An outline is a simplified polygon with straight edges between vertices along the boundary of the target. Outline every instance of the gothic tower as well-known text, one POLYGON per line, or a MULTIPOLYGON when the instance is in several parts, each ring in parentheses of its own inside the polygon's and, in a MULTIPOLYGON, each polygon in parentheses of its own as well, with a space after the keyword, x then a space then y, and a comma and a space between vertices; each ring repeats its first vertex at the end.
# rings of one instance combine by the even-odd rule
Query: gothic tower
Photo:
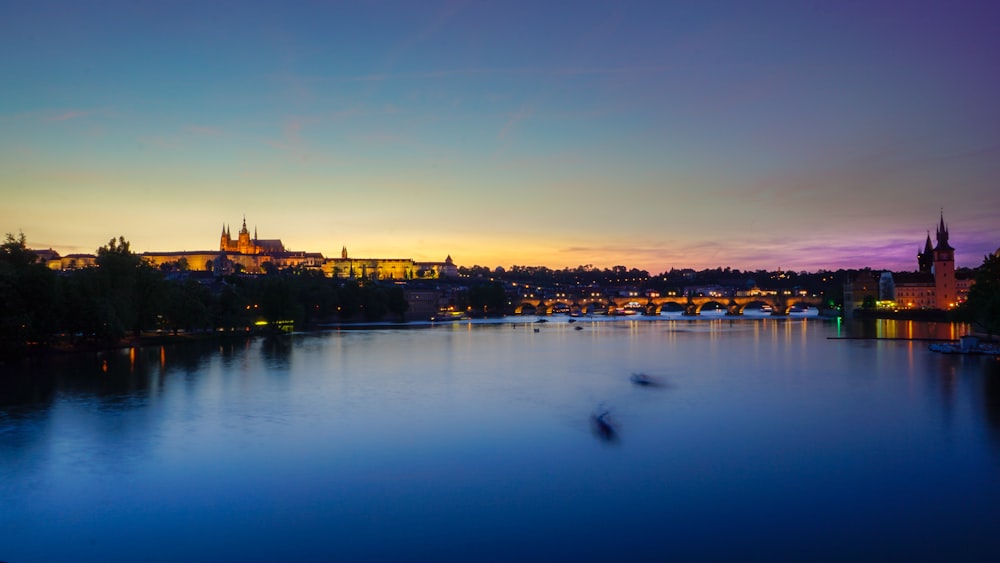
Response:
POLYGON ((957 294, 955 278, 954 255, 954 249, 950 246, 948 241, 949 235, 947 227, 944 222, 942 213, 936 235, 937 244, 933 251, 933 270, 935 281, 935 300, 937 309, 947 310, 954 307, 957 301, 957 294))
POLYGON ((932 271, 934 258, 933 253, 933 248, 930 235, 928 231, 923 251, 918 251, 917 257, 918 261, 918 271, 922 273, 931 273, 932 271))
POLYGON ((220 251, 225 252, 235 252, 236 250, 234 242, 231 238, 229 228, 224 223, 222 230, 221 238, 220 243, 220 251))
POLYGON ((245 217, 244 215, 242 226, 238 236, 238 252, 242 254, 254 254, 251 244, 250 235, 246 225, 245 217))

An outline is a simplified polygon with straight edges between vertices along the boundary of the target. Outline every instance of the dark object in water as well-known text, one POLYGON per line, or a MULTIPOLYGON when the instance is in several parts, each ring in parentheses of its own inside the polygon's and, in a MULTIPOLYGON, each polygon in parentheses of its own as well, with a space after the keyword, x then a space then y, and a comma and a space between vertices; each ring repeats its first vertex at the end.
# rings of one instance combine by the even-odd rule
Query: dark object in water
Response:
POLYGON ((633 384, 646 387, 657 387, 661 385, 659 381, 645 373, 638 372, 631 375, 630 380, 633 384))
POLYGON ((537 333, 541 331, 537 328, 535 328, 534 327, 533 332, 537 333))
POLYGON ((617 430, 611 418, 610 413, 607 409, 603 409, 591 416, 591 424, 593 432, 596 436, 604 441, 614 441, 617 437, 617 430))
POLYGON ((583 330, 583 327, 581 326, 578 326, 574 327, 574 330, 583 330))
POLYGON ((546 319, 538 319, 534 322, 539 323, 546 323, 549 321, 546 319))
POLYGON ((576 319, 570 318, 568 321, 568 323, 575 323, 576 321, 576 319))

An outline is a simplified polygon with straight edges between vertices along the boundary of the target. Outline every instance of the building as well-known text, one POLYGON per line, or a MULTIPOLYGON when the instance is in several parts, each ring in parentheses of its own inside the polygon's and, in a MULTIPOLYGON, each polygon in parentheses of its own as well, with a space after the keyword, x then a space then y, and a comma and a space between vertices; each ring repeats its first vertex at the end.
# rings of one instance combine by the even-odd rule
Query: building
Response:
POLYGON ((220 246, 220 251, 229 253, 233 253, 247 255, 276 255, 285 252, 285 248, 280 239, 260 240, 257 236, 257 228, 254 229, 254 235, 252 239, 247 228, 245 216, 237 240, 231 238, 228 226, 224 225, 222 232, 220 246))
POLYGON ((96 255, 90 254, 69 254, 65 256, 60 256, 59 253, 51 249, 34 251, 38 257, 39 263, 43 263, 50 269, 59 271, 66 270, 73 270, 96 266, 96 255))
POLYGON ((881 274, 879 282, 879 301, 895 302, 896 296, 895 282, 891 272, 886 271, 881 274))
POLYGON ((328 277, 344 278, 407 280, 418 279, 432 279, 446 277, 458 277, 458 271, 450 255, 442 262, 416 262, 408 258, 357 258, 349 257, 346 247, 342 247, 341 257, 325 259, 322 266, 323 271, 328 277))
POLYGON ((942 213, 935 234, 936 244, 932 245, 929 230, 922 251, 918 246, 917 259, 917 272, 884 273, 876 280, 862 276, 845 284, 844 293, 845 313, 863 305, 865 298, 875 298, 880 307, 892 309, 928 309, 951 310, 963 302, 973 281, 970 277, 957 275, 955 269, 955 249, 949 244, 949 230, 943 219, 942 213), (888 289, 894 290, 894 296, 888 289))
MULTIPOLYGON (((141 256, 154 266, 168 270, 207 271, 223 274, 239 272, 253 274, 265 273, 272 269, 302 268, 318 270, 331 277, 350 279, 384 280, 432 279, 458 276, 458 270, 450 255, 442 262, 416 262, 408 258, 349 258, 345 246, 339 258, 325 258, 321 253, 288 250, 280 239, 258 239, 256 226, 251 237, 245 218, 235 240, 228 226, 223 224, 218 250, 159 252, 144 252, 141 256)), ((56 251, 50 250, 38 251, 40 257, 51 269, 64 270, 95 266, 96 255, 71 255, 61 258, 56 251)))

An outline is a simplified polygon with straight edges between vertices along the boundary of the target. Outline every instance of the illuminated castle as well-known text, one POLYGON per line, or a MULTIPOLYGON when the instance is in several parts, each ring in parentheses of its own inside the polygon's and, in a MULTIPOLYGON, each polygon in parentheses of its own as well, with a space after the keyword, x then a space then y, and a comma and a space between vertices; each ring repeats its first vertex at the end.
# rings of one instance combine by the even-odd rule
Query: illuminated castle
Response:
POLYGON ((258 239, 255 226, 253 238, 251 239, 244 217, 241 229, 236 240, 232 239, 230 233, 228 226, 223 226, 220 244, 220 251, 224 252, 251 255, 272 255, 286 252, 284 246, 280 239, 262 240, 258 239))
POLYGON ((218 250, 206 251, 162 252, 147 252, 142 255, 148 262, 158 267, 222 273, 241 272, 251 274, 264 273, 275 268, 306 268, 321 271, 328 277, 375 280, 398 280, 429 279, 458 276, 457 268, 449 255, 443 262, 416 262, 408 258, 356 258, 348 256, 346 246, 342 249, 340 257, 326 258, 320 253, 287 250, 280 239, 258 239, 256 227, 251 237, 245 218, 235 240, 228 226, 223 224, 218 250))

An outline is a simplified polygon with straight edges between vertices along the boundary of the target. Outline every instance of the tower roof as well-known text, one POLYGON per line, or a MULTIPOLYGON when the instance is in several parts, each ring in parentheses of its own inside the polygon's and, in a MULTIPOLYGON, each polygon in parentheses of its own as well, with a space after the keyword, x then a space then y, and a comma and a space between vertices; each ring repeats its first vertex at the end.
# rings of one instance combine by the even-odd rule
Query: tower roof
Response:
POLYGON ((943 219, 943 210, 942 210, 939 223, 936 234, 937 244, 935 250, 941 251, 950 250, 955 250, 949 245, 948 241, 949 235, 947 227, 943 219))

